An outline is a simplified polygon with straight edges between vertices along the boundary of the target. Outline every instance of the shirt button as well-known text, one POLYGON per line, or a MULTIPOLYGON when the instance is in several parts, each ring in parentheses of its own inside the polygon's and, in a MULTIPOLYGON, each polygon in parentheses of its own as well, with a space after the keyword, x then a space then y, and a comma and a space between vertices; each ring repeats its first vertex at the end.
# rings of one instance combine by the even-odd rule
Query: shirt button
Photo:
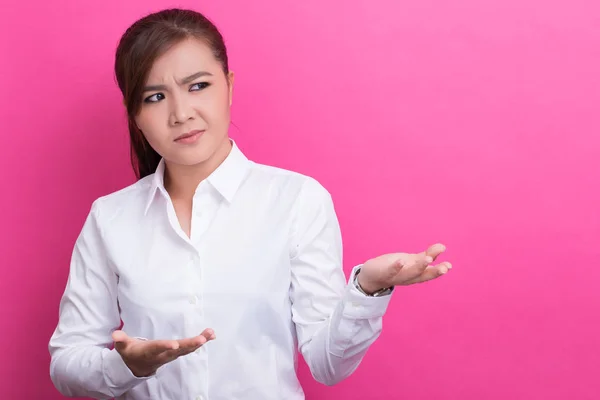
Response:
POLYGON ((198 396, 197 395, 196 400, 203 400, 203 397, 202 396, 198 396))
POLYGON ((189 303, 193 305, 196 305, 198 302, 198 298, 195 296, 191 296, 189 299, 189 303))

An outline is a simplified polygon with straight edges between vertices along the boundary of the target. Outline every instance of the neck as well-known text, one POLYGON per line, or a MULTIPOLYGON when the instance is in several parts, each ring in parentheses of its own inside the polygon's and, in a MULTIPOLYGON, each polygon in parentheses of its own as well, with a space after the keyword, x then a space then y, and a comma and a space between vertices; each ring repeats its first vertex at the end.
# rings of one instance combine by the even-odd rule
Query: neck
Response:
POLYGON ((165 188, 172 198, 181 199, 192 199, 198 185, 217 169, 229 154, 232 148, 232 142, 227 138, 223 143, 210 158, 198 164, 192 165, 180 165, 166 162, 164 181, 165 188))

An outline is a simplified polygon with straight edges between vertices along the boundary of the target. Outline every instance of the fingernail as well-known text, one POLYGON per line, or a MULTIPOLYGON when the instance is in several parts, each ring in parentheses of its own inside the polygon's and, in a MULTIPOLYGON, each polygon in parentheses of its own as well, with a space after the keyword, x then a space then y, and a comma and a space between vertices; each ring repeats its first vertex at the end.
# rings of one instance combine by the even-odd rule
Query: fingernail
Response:
POLYGON ((451 263, 447 263, 447 268, 450 269, 452 268, 452 264, 451 263))
POLYGON ((440 270, 440 274, 442 274, 442 275, 447 273, 449 271, 445 268, 441 268, 440 270))

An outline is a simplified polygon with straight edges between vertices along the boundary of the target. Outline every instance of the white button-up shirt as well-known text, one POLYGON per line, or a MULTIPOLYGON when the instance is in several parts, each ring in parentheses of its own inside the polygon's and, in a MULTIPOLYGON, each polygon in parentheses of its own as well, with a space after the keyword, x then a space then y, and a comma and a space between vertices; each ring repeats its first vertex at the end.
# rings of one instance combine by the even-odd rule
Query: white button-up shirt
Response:
MULTIPOLYGON (((140 180, 130 186, 95 201, 74 247, 68 281, 60 305, 59 323, 49 342, 51 357, 50 375, 57 389, 66 396, 136 400, 183 399, 224 400, 293 400, 305 398, 296 374, 298 348, 316 380, 330 386, 349 376, 360 363, 368 348, 381 332, 382 320, 391 296, 367 297, 345 278, 342 266, 342 243, 339 225, 329 192, 314 179, 301 174, 252 162, 233 144, 232 150, 224 162, 205 180, 199 184, 194 196, 190 238, 180 228, 171 200, 163 185, 164 163, 160 163, 156 173, 140 180), (140 378, 133 375, 112 345, 111 333, 122 326, 128 336, 152 339, 177 339, 195 336, 207 328, 213 328, 217 338, 196 351, 163 366, 153 376, 140 378)), ((349 280, 354 280, 355 266, 349 280)))

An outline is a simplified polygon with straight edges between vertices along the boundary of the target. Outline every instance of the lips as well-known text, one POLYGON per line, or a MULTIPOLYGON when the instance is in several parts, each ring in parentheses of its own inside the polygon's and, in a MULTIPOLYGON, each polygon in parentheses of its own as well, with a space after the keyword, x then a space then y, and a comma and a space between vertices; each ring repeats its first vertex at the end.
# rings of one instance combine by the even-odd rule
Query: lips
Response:
POLYGON ((188 132, 178 136, 175 139, 176 142, 185 142, 191 140, 193 140, 196 136, 200 136, 205 131, 201 130, 195 130, 188 132))

